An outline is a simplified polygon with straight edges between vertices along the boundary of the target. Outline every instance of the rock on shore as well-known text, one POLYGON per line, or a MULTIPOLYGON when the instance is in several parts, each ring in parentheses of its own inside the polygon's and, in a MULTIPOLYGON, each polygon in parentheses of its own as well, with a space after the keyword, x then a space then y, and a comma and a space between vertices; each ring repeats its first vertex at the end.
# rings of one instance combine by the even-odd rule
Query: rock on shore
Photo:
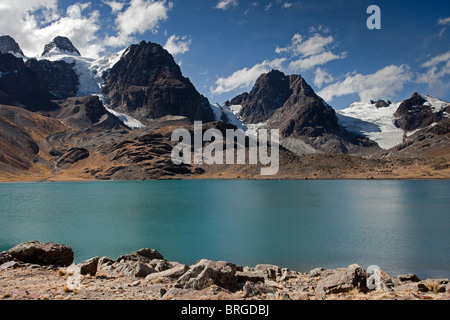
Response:
POLYGON ((15 300, 41 299, 58 300, 68 299, 93 300, 173 300, 244 300, 248 299, 267 300, 350 300, 450 300, 450 285, 448 279, 434 279, 420 280, 414 273, 393 278, 380 270, 375 283, 374 276, 355 263, 346 268, 332 269, 317 268, 307 273, 302 273, 277 266, 260 264, 254 267, 242 267, 229 262, 204 259, 190 266, 166 260, 156 249, 142 249, 120 257, 116 260, 106 257, 95 257, 81 263, 73 264, 73 252, 71 248, 63 245, 34 241, 21 244, 0 254, 0 299, 15 300))

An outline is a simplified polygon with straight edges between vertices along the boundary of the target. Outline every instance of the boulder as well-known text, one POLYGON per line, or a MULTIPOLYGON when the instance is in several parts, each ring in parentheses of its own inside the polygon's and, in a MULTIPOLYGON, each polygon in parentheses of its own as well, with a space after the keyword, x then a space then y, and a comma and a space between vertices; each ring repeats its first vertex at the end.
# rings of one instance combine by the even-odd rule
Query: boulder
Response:
POLYGON ((263 273, 267 279, 272 280, 276 280, 277 278, 282 276, 282 271, 280 267, 279 266, 264 264, 260 264, 255 267, 255 271, 258 272, 263 273))
POLYGON ((112 259, 108 257, 102 257, 101 259, 100 257, 98 264, 101 265, 110 266, 116 262, 112 259))
POLYGON ((72 264, 74 258, 74 254, 71 248, 62 244, 48 243, 43 243, 36 241, 31 241, 20 244, 5 252, 21 262, 32 263, 41 265, 68 266, 72 264))
POLYGON ((8 261, 10 262, 6 262, 2 264, 0 264, 0 271, 2 270, 13 269, 20 266, 20 264, 16 261, 8 261))
POLYGON ((316 295, 336 294, 343 292, 348 292, 354 289, 358 289, 362 291, 367 291, 367 274, 364 269, 357 265, 352 265, 347 268, 343 269, 338 269, 333 273, 318 282, 316 289, 316 295))
POLYGON ((400 275, 397 278, 397 280, 400 282, 419 282, 420 280, 416 275, 411 273, 412 274, 400 275))
POLYGON ((244 284, 248 282, 251 282, 256 283, 260 282, 264 283, 265 281, 264 277, 257 273, 237 271, 235 276, 236 276, 238 284, 239 283, 244 284))
POLYGON ((158 272, 160 272, 174 268, 176 265, 177 267, 177 263, 172 263, 166 260, 160 259, 154 259, 147 263, 150 267, 154 269, 158 272))
POLYGON ((256 283, 248 281, 249 282, 246 282, 242 290, 244 291, 245 295, 245 297, 249 297, 247 298, 258 296, 262 294, 274 294, 276 290, 272 287, 260 282, 256 283))
POLYGON ((97 272, 99 257, 95 257, 95 258, 90 259, 83 262, 79 264, 80 272, 80 274, 84 275, 88 275, 95 276, 97 272))
POLYGON ((321 276, 322 272, 326 270, 325 269, 321 267, 317 268, 316 268, 310 271, 309 274, 310 277, 317 277, 321 276))
POLYGON ((155 259, 164 260, 164 258, 157 250, 153 249, 144 248, 137 251, 133 252, 132 253, 120 256, 117 260, 118 262, 123 261, 135 261, 143 263, 149 263, 153 260, 155 259))
POLYGON ((164 271, 153 273, 146 276, 145 280, 150 281, 160 278, 179 278, 189 270, 189 266, 182 264, 180 264, 175 267, 164 271))
POLYGON ((235 285, 236 277, 235 279, 236 269, 236 265, 223 261, 216 262, 206 259, 202 259, 193 266, 179 279, 175 285, 178 288, 200 290, 207 288, 212 285, 215 285, 226 288, 235 285))
POLYGON ((0 264, 1 264, 12 261, 14 258, 9 254, 5 252, 1 252, 0 255, 0 264))
POLYGON ((115 270, 114 274, 117 276, 121 275, 127 277, 131 277, 144 278, 150 274, 155 272, 157 271, 152 268, 151 268, 145 264, 135 261, 121 261, 114 264, 115 268, 115 270))

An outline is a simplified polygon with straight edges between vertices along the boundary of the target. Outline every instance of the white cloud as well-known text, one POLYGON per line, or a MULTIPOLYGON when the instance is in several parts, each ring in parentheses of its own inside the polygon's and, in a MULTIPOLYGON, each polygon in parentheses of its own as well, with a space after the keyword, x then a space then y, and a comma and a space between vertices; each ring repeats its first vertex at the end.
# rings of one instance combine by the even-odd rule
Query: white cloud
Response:
POLYGON ((264 8, 265 11, 269 11, 271 9, 272 5, 272 3, 268 3, 270 4, 267 4, 264 8))
POLYGON ((450 25, 450 17, 446 17, 448 18, 440 18, 437 23, 439 23, 437 24, 445 27, 443 28, 442 28, 439 34, 439 38, 440 37, 444 34, 447 29, 446 25, 450 25))
POLYGON ((424 63, 423 64, 422 66, 425 67, 431 67, 436 66, 442 63, 443 62, 447 62, 447 64, 450 60, 450 51, 447 52, 432 58, 424 63))
POLYGON ((333 53, 328 51, 329 52, 323 52, 319 54, 313 55, 306 58, 303 58, 290 62, 289 66, 289 70, 293 72, 298 72, 311 69, 316 66, 323 65, 331 61, 339 59, 343 59, 346 57, 346 53, 344 53, 337 55, 333 53))
POLYGON ((282 6, 282 8, 286 8, 285 9, 289 8, 294 4, 287 2, 285 2, 282 6))
POLYGON ((333 76, 326 71, 318 67, 315 72, 315 76, 314 83, 318 88, 320 88, 324 85, 322 84, 327 84, 333 82, 334 80, 333 76))
POLYGON ((446 17, 448 18, 441 18, 438 20, 438 24, 441 25, 450 25, 450 17, 446 17))
POLYGON ((257 79, 261 74, 269 72, 272 69, 281 69, 283 62, 287 59, 281 58, 269 61, 265 61, 250 68, 244 68, 233 73, 233 74, 226 78, 222 77, 216 80, 215 84, 217 84, 215 88, 211 87, 210 90, 213 95, 217 95, 232 91, 238 89, 244 89, 252 86, 257 79))
POLYGON ((104 0, 104 3, 111 7, 113 13, 117 15, 115 22, 116 28, 112 30, 112 35, 100 39, 98 33, 101 27, 100 12, 91 8, 91 2, 78 2, 68 6, 65 12, 58 6, 59 0, 35 0, 31 1, 23 0, 8 1, 0 0, 0 33, 12 36, 19 44, 26 55, 35 56, 42 53, 45 44, 49 43, 56 36, 67 36, 79 50, 83 56, 96 58, 108 47, 122 47, 134 41, 134 35, 149 31, 157 33, 160 23, 168 19, 168 12, 173 8, 173 2, 166 0, 132 0, 127 2, 120 0, 104 0))
POLYGON ((318 94, 320 96, 327 102, 331 102, 333 98, 357 93, 362 101, 367 101, 381 99, 392 99, 398 91, 402 90, 405 83, 411 81, 412 75, 408 67, 404 65, 398 66, 394 65, 390 65, 372 74, 364 75, 356 73, 348 74, 344 80, 330 85, 321 90, 318 94))
POLYGON ((434 57, 425 62, 421 66, 428 69, 425 73, 418 74, 416 79, 416 83, 421 84, 427 84, 434 94, 440 95, 450 88, 450 86, 447 81, 444 81, 444 77, 450 74, 450 51, 442 54, 434 57))
POLYGON ((192 41, 190 38, 189 40, 187 36, 179 36, 173 35, 168 38, 166 43, 164 47, 167 51, 173 55, 183 54, 189 51, 192 41))
POLYGON ((119 34, 115 39, 122 40, 124 44, 128 41, 133 34, 142 34, 148 31, 155 33, 158 31, 159 23, 168 19, 168 11, 172 9, 173 3, 165 0, 161 1, 147 0, 131 0, 130 5, 123 12, 119 12, 115 21, 119 34))
POLYGON ((124 2, 112 0, 110 1, 102 0, 102 2, 110 7, 113 13, 116 13, 122 11, 123 7, 124 9, 125 4, 124 2))
POLYGON ((68 7, 65 13, 61 15, 57 0, 38 0, 32 1, 18 0, 14 1, 3 2, 0 6, 0 29, 3 34, 7 34, 13 37, 19 44, 26 55, 31 56, 35 56, 42 53, 45 44, 49 42, 55 37, 59 35, 69 37, 74 44, 84 56, 95 56, 104 49, 99 45, 94 43, 97 39, 96 34, 99 29, 99 12, 95 11, 85 12, 91 3, 76 3, 68 7))
POLYGON ((331 36, 323 36, 317 33, 305 40, 305 37, 297 33, 292 37, 290 46, 282 48, 277 47, 275 51, 276 53, 280 54, 284 53, 290 55, 292 59, 296 57, 301 57, 294 60, 289 64, 289 70, 293 72, 299 72, 310 69, 316 66, 325 64, 331 61, 339 59, 343 59, 346 57, 346 53, 336 54, 330 51, 329 48, 334 42, 334 38, 331 36))
POLYGON ((233 7, 239 6, 238 5, 238 1, 236 0, 220 0, 215 7, 216 9, 227 10, 233 7))

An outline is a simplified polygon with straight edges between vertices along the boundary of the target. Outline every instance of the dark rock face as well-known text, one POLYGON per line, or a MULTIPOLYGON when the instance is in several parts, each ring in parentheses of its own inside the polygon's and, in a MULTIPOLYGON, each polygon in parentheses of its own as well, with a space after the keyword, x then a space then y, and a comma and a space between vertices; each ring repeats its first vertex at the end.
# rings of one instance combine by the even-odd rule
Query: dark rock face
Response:
POLYGON ((315 93, 313 90, 300 75, 293 75, 289 77, 292 93, 281 109, 277 110, 271 120, 275 124, 279 125, 284 136, 297 135, 306 135, 310 137, 315 137, 320 136, 327 132, 337 132, 342 130, 338 123, 335 111, 329 106, 319 97, 315 93))
POLYGON ((46 45, 45 44, 44 50, 41 56, 44 56, 54 49, 56 48, 63 52, 74 54, 81 56, 80 52, 75 47, 70 40, 66 37, 57 36, 57 37, 53 39, 53 41, 46 45))
POLYGON ((126 113, 131 115, 145 124, 151 119, 155 119, 170 115, 186 116, 191 120, 211 121, 214 117, 213 113, 206 101, 207 99, 201 96, 189 80, 183 76, 179 67, 168 52, 158 44, 143 41, 138 45, 132 45, 106 76, 105 83, 105 92, 110 96, 112 108, 120 112, 126 113))
POLYGON ((376 102, 375 103, 376 108, 380 109, 381 108, 385 108, 389 107, 392 103, 389 101, 387 102, 383 100, 380 100, 376 102))
POLYGON ((262 122, 268 119, 272 116, 276 109, 281 108, 293 93, 292 89, 290 86, 290 79, 281 72, 280 71, 272 70, 271 72, 261 75, 257 80, 252 90, 248 95, 244 94, 232 99, 232 102, 242 102, 243 108, 240 114, 247 123, 257 123, 262 122))
POLYGON ((0 53, 4 54, 11 53, 9 52, 17 53, 23 56, 24 56, 24 54, 20 47, 15 40, 11 37, 7 35, 3 36, 0 36, 0 53))
MULTIPOLYGON (((254 87, 249 94, 245 93, 231 100, 233 104, 242 104, 243 107, 240 114, 246 124, 266 122, 268 127, 280 130, 282 140, 289 138, 290 148, 297 148, 300 142, 293 142, 291 138, 299 139, 318 150, 330 153, 344 153, 357 152, 364 148, 377 148, 376 144, 363 137, 359 137, 352 134, 339 125, 335 111, 319 97, 300 75, 285 75, 279 71, 273 70, 266 74, 262 74, 256 82, 254 87)), ((304 152, 300 144, 299 153, 304 152)))
POLYGON ((73 65, 62 61, 57 61, 53 62, 46 60, 41 60, 31 59, 26 62, 26 66, 30 68, 39 78, 44 86, 54 95, 59 99, 63 99, 75 96, 77 92, 79 81, 78 77, 73 69, 73 65))
POLYGON ((439 122, 443 118, 443 114, 440 112, 434 112, 430 106, 424 105, 426 101, 420 94, 414 93, 412 97, 406 100, 401 104, 397 110, 394 115, 397 119, 395 122, 396 126, 406 131, 412 131, 420 128, 424 128, 430 125, 435 122, 439 122))
POLYGON ((48 111, 58 109, 58 106, 49 100, 56 98, 48 90, 48 89, 38 74, 24 64, 23 59, 17 58, 10 54, 0 54, 0 72, 2 75, 0 78, 0 103, 3 104, 23 107, 31 111, 48 111))
POLYGON ((271 72, 261 75, 256 82, 254 87, 250 93, 241 95, 233 99, 232 103, 241 103, 243 107, 240 114, 246 123, 257 123, 269 120, 274 128, 276 127, 281 129, 284 136, 297 135, 306 135, 314 137, 323 134, 326 130, 327 132, 340 130, 335 112, 332 108, 327 105, 321 98, 317 96, 313 90, 300 75, 293 75, 287 76, 280 71, 272 70, 271 72))
POLYGON ((246 92, 244 93, 239 95, 231 100, 230 103, 232 105, 240 105, 244 104, 244 103, 247 99, 249 94, 246 92))
POLYGON ((108 112, 101 101, 98 96, 89 96, 91 97, 75 98, 68 98, 64 100, 57 101, 60 107, 58 111, 51 113, 52 117, 63 120, 69 124, 77 127, 82 130, 87 129, 91 131, 99 129, 111 130, 126 129, 125 125, 121 122, 119 118, 108 112))
POLYGON ((31 241, 20 244, 5 252, 14 258, 22 262, 39 264, 44 265, 68 266, 73 263, 74 254, 71 248, 64 245, 52 243, 43 243, 36 241, 31 241))

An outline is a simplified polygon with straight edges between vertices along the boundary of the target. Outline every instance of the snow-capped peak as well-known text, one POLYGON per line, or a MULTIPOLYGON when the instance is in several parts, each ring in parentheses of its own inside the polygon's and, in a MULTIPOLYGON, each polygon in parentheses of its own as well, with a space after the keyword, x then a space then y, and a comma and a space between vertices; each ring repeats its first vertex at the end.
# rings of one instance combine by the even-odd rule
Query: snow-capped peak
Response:
POLYGON ((54 37, 53 41, 46 45, 42 54, 41 57, 48 56, 58 55, 61 54, 77 56, 81 56, 80 52, 78 50, 73 44, 67 37, 63 37, 59 36, 55 38, 54 37))
POLYGON ((450 103, 441 100, 428 95, 422 94, 419 95, 426 101, 424 104, 425 106, 429 106, 433 111, 434 112, 440 112, 448 106, 450 105, 450 103))
MULTIPOLYGON (((389 149, 403 142, 405 137, 413 135, 417 130, 409 131, 403 130, 396 125, 396 118, 395 114, 404 101, 397 103, 387 103, 381 100, 377 102, 356 102, 344 109, 336 111, 338 119, 341 125, 349 131, 354 133, 361 134, 374 141, 383 149, 389 149)), ((443 110, 450 105, 449 103, 427 95, 419 94, 426 101, 423 105, 431 108, 435 112, 442 112, 445 117, 450 117, 443 110)))

